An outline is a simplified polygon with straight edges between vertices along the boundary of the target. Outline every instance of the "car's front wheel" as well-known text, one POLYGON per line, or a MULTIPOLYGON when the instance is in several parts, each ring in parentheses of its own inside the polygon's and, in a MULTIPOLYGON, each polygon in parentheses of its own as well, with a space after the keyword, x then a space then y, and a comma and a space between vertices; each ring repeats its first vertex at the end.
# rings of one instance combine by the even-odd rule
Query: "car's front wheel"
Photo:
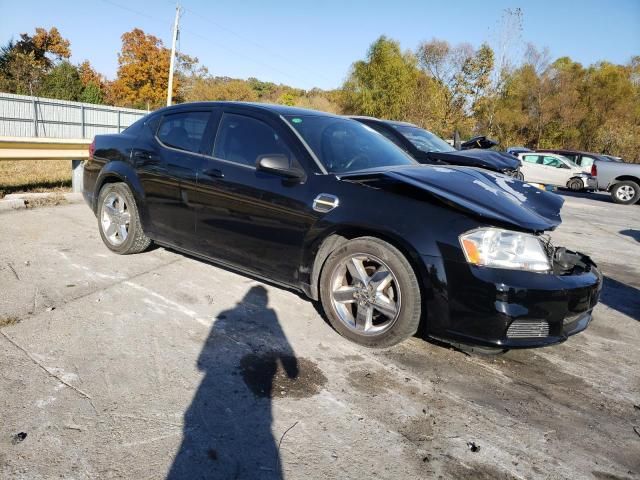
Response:
POLYGON ((331 253, 324 265, 320 279, 320 294, 323 308, 332 326, 343 336, 359 344, 370 347, 386 347, 394 345, 415 334, 419 326, 421 315, 421 295, 418 281, 412 266, 404 255, 392 245, 374 237, 360 237, 346 242, 331 253))
POLYGON ((123 182, 105 184, 100 191, 98 199, 98 223, 102 240, 109 249, 119 254, 129 254, 140 253, 148 248, 151 241, 143 232, 135 199, 129 187, 123 182))
POLYGON ((628 205, 634 204, 640 200, 640 186, 636 182, 630 181, 623 181, 614 185, 611 190, 611 195, 614 202, 616 203, 628 205))

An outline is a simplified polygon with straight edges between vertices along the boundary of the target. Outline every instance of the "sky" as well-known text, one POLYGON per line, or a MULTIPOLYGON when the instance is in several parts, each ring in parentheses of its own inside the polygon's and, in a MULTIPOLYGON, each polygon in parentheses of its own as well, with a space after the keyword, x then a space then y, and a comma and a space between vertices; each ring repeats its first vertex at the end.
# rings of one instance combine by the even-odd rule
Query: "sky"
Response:
MULTIPOLYGON (((500 37, 501 18, 505 9, 522 8, 522 30, 518 43, 524 49, 525 42, 531 42, 540 48, 548 47, 552 58, 567 56, 586 65, 604 60, 616 63, 627 63, 633 55, 640 55, 640 0, 554 0, 526 1, 486 0, 482 1, 374 0, 181 0, 184 11, 181 17, 180 51, 198 58, 212 75, 239 78, 253 77, 306 89, 316 87, 327 89, 339 87, 345 79, 353 62, 364 58, 371 43, 382 34, 399 41, 403 49, 415 49, 422 41, 438 38, 454 44, 467 42, 476 47, 485 41, 496 46, 500 37)), ((176 3, 172 0, 91 0, 79 1, 57 0, 0 0, 0 43, 4 43, 24 32, 32 33, 35 28, 56 26, 71 43, 72 60, 75 64, 88 59, 97 70, 111 79, 115 78, 122 33, 137 27, 160 38, 169 47, 176 3)))

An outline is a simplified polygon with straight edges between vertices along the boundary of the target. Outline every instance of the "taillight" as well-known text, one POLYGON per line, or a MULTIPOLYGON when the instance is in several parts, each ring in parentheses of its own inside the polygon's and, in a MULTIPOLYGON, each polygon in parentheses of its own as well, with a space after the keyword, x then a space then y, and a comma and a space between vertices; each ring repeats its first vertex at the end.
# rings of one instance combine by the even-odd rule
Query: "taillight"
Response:
POLYGON ((591 169, 591 175, 595 177, 596 175, 597 177, 597 167, 595 163, 593 163, 591 169))
POLYGON ((95 147, 95 138, 90 145, 89 148, 89 159, 91 159, 91 161, 94 157, 95 147))

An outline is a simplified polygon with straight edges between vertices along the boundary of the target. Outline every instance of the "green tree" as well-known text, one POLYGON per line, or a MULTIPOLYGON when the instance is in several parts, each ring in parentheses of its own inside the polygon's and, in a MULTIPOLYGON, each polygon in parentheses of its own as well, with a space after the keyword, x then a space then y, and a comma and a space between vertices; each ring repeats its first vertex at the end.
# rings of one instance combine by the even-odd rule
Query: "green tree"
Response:
POLYGON ((96 104, 101 104, 104 102, 104 98, 102 90, 97 84, 92 81, 83 88, 83 89, 80 95, 79 100, 82 102, 96 104))
POLYGON ((350 74, 343 87, 344 93, 344 108, 347 113, 373 116, 401 120, 405 118, 415 90, 418 73, 415 57, 410 53, 403 53, 398 42, 381 35, 370 47, 365 60, 357 61, 352 65, 350 74))
POLYGON ((40 96, 65 100, 76 101, 80 98, 83 90, 83 86, 77 68, 67 61, 63 61, 54 67, 44 78, 38 92, 40 96))

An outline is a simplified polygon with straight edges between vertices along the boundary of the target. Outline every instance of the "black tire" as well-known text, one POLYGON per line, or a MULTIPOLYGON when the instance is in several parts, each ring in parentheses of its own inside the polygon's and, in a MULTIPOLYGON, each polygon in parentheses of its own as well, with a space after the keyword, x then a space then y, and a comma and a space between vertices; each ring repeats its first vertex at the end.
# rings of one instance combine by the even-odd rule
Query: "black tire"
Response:
POLYGON ((135 199, 130 189, 126 183, 120 182, 105 184, 100 191, 97 208, 98 226, 102 240, 109 249, 114 252, 122 255, 139 253, 144 251, 150 246, 151 241, 143 232, 135 199), (124 211, 128 212, 127 235, 120 243, 110 238, 105 231, 104 222, 105 209, 106 209, 105 201, 108 197, 112 197, 115 195, 124 200, 124 211))
MULTIPOLYGON (((420 287, 415 272, 407 259, 398 249, 386 242, 374 237, 359 237, 342 244, 331 253, 324 264, 320 277, 319 285, 320 297, 324 311, 331 325, 344 337, 354 342, 367 347, 378 348, 390 347, 414 335, 418 329, 420 323, 422 305, 420 287), (384 331, 364 334, 342 320, 333 300, 333 283, 339 270, 344 271, 346 263, 355 255, 359 255, 381 261, 386 268, 391 272, 393 278, 388 289, 396 289, 394 306, 400 304, 396 311, 395 319, 389 321, 389 325, 384 331)), ((349 305, 349 309, 357 309, 359 304, 357 301, 349 305)))
POLYGON ((611 194, 612 200, 616 203, 626 205, 631 205, 637 203, 640 198, 640 185, 633 181, 622 181, 614 185, 611 190, 611 194))
POLYGON ((570 179, 566 186, 572 191, 579 191, 583 190, 584 186, 582 180, 575 178, 571 179, 570 179))
POLYGON ((525 181, 524 174, 520 171, 519 170, 514 174, 514 178, 516 179, 524 182, 525 181))

